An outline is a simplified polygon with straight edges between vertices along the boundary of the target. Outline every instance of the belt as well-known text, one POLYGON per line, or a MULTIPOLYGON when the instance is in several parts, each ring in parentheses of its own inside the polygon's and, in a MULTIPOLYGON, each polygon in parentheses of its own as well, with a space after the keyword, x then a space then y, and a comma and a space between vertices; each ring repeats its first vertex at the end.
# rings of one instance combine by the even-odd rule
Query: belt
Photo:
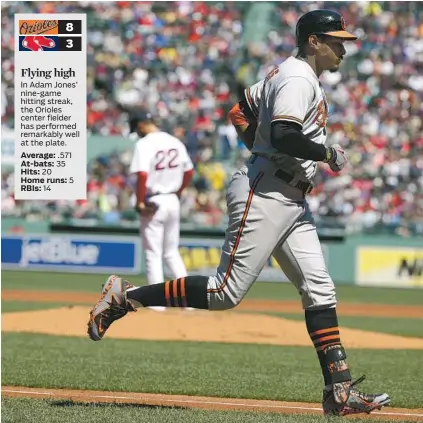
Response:
MULTIPOLYGON (((304 195, 308 194, 312 191, 313 187, 313 184, 302 181, 297 181, 296 185, 292 185, 293 186, 299 189, 303 192, 304 195)), ((291 185, 291 183, 291 182, 294 178, 291 174, 287 173, 281 169, 279 169, 273 174, 277 177, 282 180, 291 185)))
MULTIPOLYGON (((291 183, 294 178, 294 176, 286 172, 281 169, 278 169, 273 175, 280 179, 292 186, 299 189, 303 192, 303 195, 309 194, 312 190, 314 188, 313 184, 302 181, 298 181, 295 185, 291 184, 291 183)), ((260 155, 253 153, 249 160, 249 161, 252 165, 260 155)), ((264 156, 260 156, 263 157, 267 160, 270 160, 264 156)))
POLYGON ((148 194, 147 193, 147 197, 151 197, 161 195, 166 195, 177 194, 177 191, 174 191, 170 192, 155 192, 148 194))

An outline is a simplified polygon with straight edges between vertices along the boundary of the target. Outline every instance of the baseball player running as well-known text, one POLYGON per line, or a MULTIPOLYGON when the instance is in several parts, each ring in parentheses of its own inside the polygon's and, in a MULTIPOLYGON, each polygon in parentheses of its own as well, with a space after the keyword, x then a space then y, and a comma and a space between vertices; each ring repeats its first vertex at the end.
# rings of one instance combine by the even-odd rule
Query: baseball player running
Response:
MULTIPOLYGON (((140 138, 135 147, 131 165, 130 172, 137 175, 136 208, 140 215, 140 229, 146 261, 146 272, 148 284, 156 284, 164 280, 163 271, 163 260, 170 271, 173 278, 180 278, 187 276, 186 268, 179 253, 180 213, 180 205, 179 198, 182 192, 189 183, 193 174, 193 165, 184 145, 180 140, 169 134, 160 130, 154 121, 151 114, 144 111, 130 116, 130 130, 137 133, 140 138)), ((155 310, 162 310, 159 306, 155 310)))
POLYGON ((344 42, 358 38, 347 31, 345 21, 338 13, 326 10, 315 10, 302 16, 297 23, 296 34, 298 53, 296 57, 290 57, 268 74, 266 78, 245 91, 245 97, 230 112, 231 119, 241 137, 252 152, 249 162, 235 173, 228 188, 227 197, 229 220, 219 266, 214 276, 191 276, 144 287, 135 287, 115 275, 111 276, 104 287, 101 298, 91 312, 87 333, 94 340, 100 340, 111 323, 140 306, 194 307, 199 309, 224 310, 232 308, 240 303, 272 254, 284 272, 300 292, 308 332, 316 350, 324 379, 323 408, 325 414, 344 415, 355 413, 368 413, 390 403, 388 394, 366 394, 357 390, 356 385, 363 380, 364 376, 353 382, 340 336, 336 308, 335 287, 326 267, 316 229, 305 198, 311 190, 317 162, 324 162, 334 171, 342 170, 347 161, 345 152, 337 145, 325 146, 327 132, 328 106, 319 78, 323 71, 337 71, 345 53, 344 42))

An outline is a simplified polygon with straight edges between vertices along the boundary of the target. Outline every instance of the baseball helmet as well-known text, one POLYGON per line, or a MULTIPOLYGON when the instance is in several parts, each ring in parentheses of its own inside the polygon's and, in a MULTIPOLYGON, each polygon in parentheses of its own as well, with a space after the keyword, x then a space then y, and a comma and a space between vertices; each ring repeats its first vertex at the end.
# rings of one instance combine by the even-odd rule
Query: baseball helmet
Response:
POLYGON ((136 131, 138 123, 143 122, 154 122, 154 120, 153 115, 149 112, 145 110, 138 110, 140 111, 132 112, 129 117, 129 121, 130 131, 131 133, 136 131))
POLYGON ((323 35, 323 34, 347 40, 356 40, 358 37, 346 30, 346 24, 344 18, 339 13, 329 10, 322 9, 311 11, 301 16, 296 25, 296 41, 297 47, 307 42, 310 35, 323 35))

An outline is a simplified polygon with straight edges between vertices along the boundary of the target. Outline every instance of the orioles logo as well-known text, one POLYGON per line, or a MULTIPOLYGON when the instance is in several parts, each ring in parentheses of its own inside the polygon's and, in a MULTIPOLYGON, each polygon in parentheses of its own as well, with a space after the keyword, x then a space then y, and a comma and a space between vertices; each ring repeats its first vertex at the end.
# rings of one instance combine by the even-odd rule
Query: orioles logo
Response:
POLYGON ((59 20, 19 20, 19 51, 46 51, 50 50, 52 51, 57 50, 58 40, 57 36, 58 32, 59 20))
POLYGON ((57 28, 58 28, 58 20, 39 20, 41 21, 33 20, 19 20, 19 34, 24 35, 28 35, 51 34, 57 34, 58 32, 57 28))
POLYGON ((314 121, 318 127, 319 126, 320 128, 324 128, 327 126, 328 116, 328 112, 324 100, 321 100, 317 107, 317 113, 316 117, 314 121))

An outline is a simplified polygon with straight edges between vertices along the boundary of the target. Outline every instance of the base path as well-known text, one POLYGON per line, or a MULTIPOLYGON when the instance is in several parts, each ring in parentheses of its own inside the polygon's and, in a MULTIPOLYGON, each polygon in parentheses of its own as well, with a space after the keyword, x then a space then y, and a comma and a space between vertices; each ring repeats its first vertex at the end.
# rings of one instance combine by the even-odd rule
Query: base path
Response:
MULTIPOLYGON (((13 397, 25 397, 41 399, 62 400, 71 400, 75 402, 94 403, 121 403, 170 407, 179 407, 214 410, 224 410, 257 411, 270 413, 293 414, 322 414, 321 404, 312 403, 289 402, 262 400, 207 397, 138 393, 57 389, 32 388, 9 386, 2 386, 2 396, 13 397)), ((423 421, 423 409, 408 409, 387 407, 380 411, 375 411, 369 415, 360 414, 356 417, 363 417, 404 421, 423 421)), ((356 416, 348 416, 353 418, 356 416)))
MULTIPOLYGON (((3 301, 49 302, 79 304, 88 304, 93 305, 99 300, 99 293, 64 291, 8 290, 2 290, 1 296, 3 301)), ((339 314, 345 316, 391 317, 402 318, 423 318, 423 306, 403 305, 373 304, 360 304, 343 302, 338 305, 339 314)), ((277 312, 298 314, 303 312, 300 301, 271 300, 245 299, 236 309, 241 310, 261 312, 277 312)))

